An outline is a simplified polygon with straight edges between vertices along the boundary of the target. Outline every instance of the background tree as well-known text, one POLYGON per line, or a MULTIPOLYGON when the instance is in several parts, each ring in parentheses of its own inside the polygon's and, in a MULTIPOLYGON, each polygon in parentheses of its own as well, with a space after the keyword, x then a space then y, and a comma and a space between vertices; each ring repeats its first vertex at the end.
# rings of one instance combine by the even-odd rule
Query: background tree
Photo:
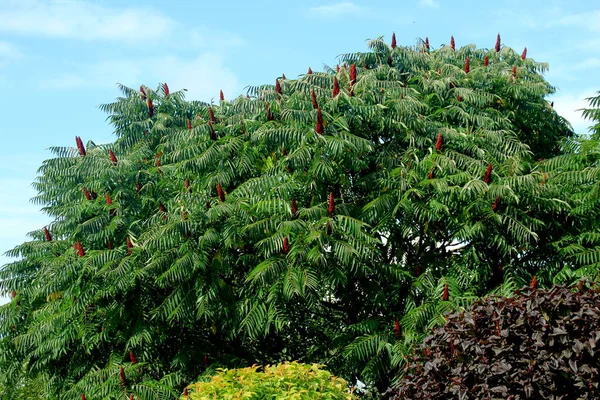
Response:
POLYGON ((45 375, 45 397, 73 398, 83 393, 89 398, 118 398, 132 393, 137 399, 174 398, 185 384, 215 365, 240 366, 291 360, 326 363, 337 376, 361 379, 384 388, 424 330, 443 320, 443 312, 466 307, 481 295, 510 292, 536 276, 541 285, 571 281, 584 272, 597 271, 598 261, 575 257, 566 247, 581 227, 595 235, 597 223, 590 214, 575 212, 578 192, 594 195, 588 160, 566 150, 572 129, 543 98, 554 90, 540 74, 548 67, 506 47, 496 50, 449 46, 430 50, 427 40, 409 48, 377 40, 369 41, 370 52, 341 56, 342 65, 324 72, 309 72, 293 81, 280 76, 272 84, 249 88, 247 96, 229 100, 221 93, 218 105, 185 100, 183 92, 170 92, 167 84, 135 90, 121 86, 123 97, 104 107, 117 137, 114 143, 99 145, 76 138, 76 148, 53 147, 55 157, 44 162, 35 186, 39 194, 34 200, 55 220, 8 254, 21 259, 2 268, 0 288, 13 295, 13 302, 0 308, 1 368, 9 382, 45 375))

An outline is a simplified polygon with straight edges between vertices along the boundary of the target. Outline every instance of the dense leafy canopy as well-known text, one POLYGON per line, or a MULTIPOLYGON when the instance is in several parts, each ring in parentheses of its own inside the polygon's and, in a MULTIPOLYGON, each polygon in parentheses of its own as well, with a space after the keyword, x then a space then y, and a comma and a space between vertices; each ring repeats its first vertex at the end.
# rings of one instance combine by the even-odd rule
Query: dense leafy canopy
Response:
POLYGON ((509 298, 491 297, 473 304, 468 312, 454 313, 448 316, 448 322, 426 338, 406 367, 408 372, 400 383, 396 399, 508 399, 595 399, 600 397, 600 359, 598 355, 600 344, 600 298, 598 290, 589 290, 582 280, 579 291, 573 292, 564 286, 557 286, 550 290, 527 288, 516 297, 509 298))
POLYGON ((48 227, 31 233, 32 239, 7 253, 19 259, 0 270, 0 289, 13 295, 13 301, 0 309, 0 367, 6 390, 2 398, 10 399, 23 377, 42 380, 46 398, 121 398, 125 392, 139 399, 173 398, 210 365, 244 366, 290 360, 326 363, 335 374, 385 387, 411 347, 427 329, 442 321, 444 312, 465 307, 489 292, 509 294, 536 275, 541 285, 574 281, 584 275, 597 276, 600 260, 598 148, 576 142, 567 122, 558 116, 544 97, 554 91, 541 74, 547 67, 506 47, 492 50, 449 46, 431 50, 427 41, 413 46, 389 46, 378 38, 369 42, 370 52, 342 55, 342 67, 289 79, 282 76, 269 85, 249 88, 247 95, 213 104, 185 100, 183 91, 170 92, 167 84, 135 90, 122 86, 123 97, 104 107, 118 139, 101 146, 77 138, 77 148, 57 147, 39 170, 34 201, 54 220, 48 227))

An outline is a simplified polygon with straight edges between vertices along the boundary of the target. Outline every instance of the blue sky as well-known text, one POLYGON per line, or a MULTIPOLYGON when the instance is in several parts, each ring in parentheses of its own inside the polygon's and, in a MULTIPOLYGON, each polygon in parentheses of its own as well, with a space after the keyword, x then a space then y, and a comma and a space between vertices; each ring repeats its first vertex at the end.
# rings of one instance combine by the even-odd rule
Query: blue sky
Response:
MULTIPOLYGON (((520 51, 527 45, 529 57, 549 63, 548 81, 559 89, 554 97, 555 109, 571 122, 579 133, 585 133, 588 125, 575 110, 585 106, 585 98, 600 90, 600 3, 596 0, 525 0, 472 1, 468 0, 342 1, 310 0, 299 2, 269 1, 214 1, 172 0, 168 1, 66 0, 0 0, 0 144, 0 254, 27 239, 26 233, 42 227, 50 221, 28 200, 35 195, 31 187, 37 169, 48 156, 48 146, 74 146, 74 136, 100 143, 113 141, 112 130, 97 105, 110 102, 119 95, 116 83, 138 88, 140 84, 156 87, 159 82, 167 82, 172 90, 188 88, 188 98, 208 101, 217 98, 220 88, 228 99, 242 93, 245 86, 270 83, 284 72, 290 78, 305 72, 309 66, 315 71, 336 63, 336 56, 343 53, 366 50, 366 39, 384 36, 388 40, 394 30, 400 44, 415 44, 417 39, 428 37, 434 48, 444 44, 454 35, 457 46, 472 44, 487 48, 493 48, 497 33, 501 33, 503 43, 520 51)), ((0 266, 10 260, 0 255, 0 266)))

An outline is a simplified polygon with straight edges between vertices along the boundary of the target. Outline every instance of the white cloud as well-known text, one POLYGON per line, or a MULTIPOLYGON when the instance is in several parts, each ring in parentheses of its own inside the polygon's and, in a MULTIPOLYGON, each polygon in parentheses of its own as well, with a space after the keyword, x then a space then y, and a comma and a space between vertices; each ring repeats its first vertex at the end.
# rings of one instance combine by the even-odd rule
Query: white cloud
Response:
POLYGON ((162 38, 174 29, 176 25, 174 21, 149 8, 111 8, 98 4, 84 1, 68 0, 43 1, 38 0, 3 0, 0 5, 0 31, 29 35, 86 40, 106 40, 130 43, 149 42, 162 38))
POLYGON ((577 63, 573 66, 573 69, 578 71, 592 69, 599 68, 600 66, 600 58, 596 57, 589 57, 582 61, 577 63))
POLYGON ((600 9, 584 13, 567 15, 566 15, 557 19, 553 21, 549 21, 550 25, 573 26, 586 28, 589 30, 596 31, 600 31, 600 9))
POLYGON ((315 14, 330 17, 337 17, 341 15, 351 14, 355 14, 361 11, 362 8, 351 2, 340 2, 333 4, 320 6, 311 8, 310 11, 315 14))
POLYGON ((167 82, 172 90, 187 89, 186 97, 190 99, 207 101, 218 96, 221 89, 231 98, 240 90, 236 76, 225 64, 221 56, 211 53, 204 53, 190 59, 172 55, 164 55, 159 58, 145 59, 105 61, 85 66, 79 67, 77 73, 67 73, 51 78, 40 83, 42 89, 63 90, 86 88, 114 88, 116 83, 121 83, 127 86, 134 87, 144 84, 153 87, 160 82, 167 82))
POLYGON ((589 105, 586 99, 587 98, 597 95, 594 91, 586 91, 581 93, 571 94, 563 94, 552 96, 549 100, 554 102, 554 108, 556 112, 571 123, 576 133, 581 134, 587 134, 589 126, 591 126, 592 122, 583 118, 581 111, 576 111, 587 107, 588 109, 589 105))
POLYGON ((419 0, 419 4, 422 6, 434 8, 439 8, 440 5, 438 1, 434 0, 419 0))

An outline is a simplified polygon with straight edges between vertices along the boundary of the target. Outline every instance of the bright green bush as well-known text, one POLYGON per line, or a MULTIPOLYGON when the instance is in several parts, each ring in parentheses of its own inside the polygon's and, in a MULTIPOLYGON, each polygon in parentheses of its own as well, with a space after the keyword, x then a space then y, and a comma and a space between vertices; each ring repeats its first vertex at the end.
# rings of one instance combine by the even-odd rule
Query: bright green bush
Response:
POLYGON ((346 381, 333 375, 327 371, 323 370, 316 364, 308 365, 295 362, 287 362, 273 366, 266 366, 263 371, 259 366, 237 369, 219 369, 217 374, 209 381, 196 383, 188 386, 189 395, 181 398, 187 400, 230 399, 332 399, 356 399, 354 395, 350 393, 346 381))

